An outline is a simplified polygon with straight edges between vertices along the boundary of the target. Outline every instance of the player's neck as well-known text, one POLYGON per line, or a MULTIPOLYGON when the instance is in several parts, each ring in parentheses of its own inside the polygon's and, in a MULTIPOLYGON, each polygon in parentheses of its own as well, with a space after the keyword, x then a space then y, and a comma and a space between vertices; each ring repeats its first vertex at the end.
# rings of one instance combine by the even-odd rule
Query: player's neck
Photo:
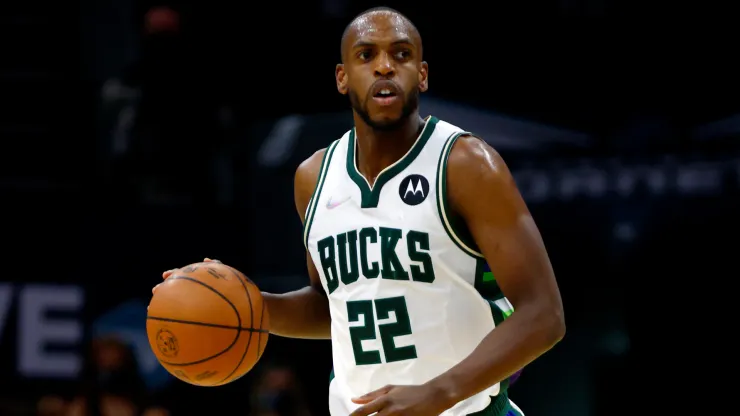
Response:
POLYGON ((361 121, 355 123, 355 132, 357 145, 356 154, 356 162, 358 170, 368 181, 372 185, 380 172, 387 167, 394 163, 407 153, 416 140, 424 124, 424 120, 420 118, 418 113, 408 118, 407 122, 396 129, 389 131, 382 131, 376 130, 361 121))

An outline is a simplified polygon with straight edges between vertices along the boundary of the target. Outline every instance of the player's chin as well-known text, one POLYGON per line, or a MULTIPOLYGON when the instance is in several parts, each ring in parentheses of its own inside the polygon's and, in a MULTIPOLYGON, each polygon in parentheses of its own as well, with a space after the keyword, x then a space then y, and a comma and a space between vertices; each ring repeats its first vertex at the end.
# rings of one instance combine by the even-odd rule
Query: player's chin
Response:
POLYGON ((391 123, 398 122, 402 118, 403 114, 403 105, 399 101, 398 105, 388 106, 381 106, 371 107, 370 115, 372 120, 379 123, 391 123))
POLYGON ((401 122, 401 113, 392 115, 388 114, 377 114, 371 117, 373 127, 380 130, 387 129, 393 129, 397 127, 401 122))

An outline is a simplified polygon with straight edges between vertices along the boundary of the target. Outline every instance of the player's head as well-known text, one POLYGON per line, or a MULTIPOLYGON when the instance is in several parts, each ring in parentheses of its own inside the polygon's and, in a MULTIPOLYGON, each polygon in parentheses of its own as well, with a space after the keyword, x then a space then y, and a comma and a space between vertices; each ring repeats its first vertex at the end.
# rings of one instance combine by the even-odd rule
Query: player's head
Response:
POLYGON ((422 43, 420 34, 411 21, 399 12, 389 8, 382 7, 371 9, 360 14, 348 25, 342 37, 341 48, 342 63, 336 67, 336 81, 339 92, 348 95, 353 109, 370 127, 381 130, 390 130, 396 128, 418 110, 419 94, 427 90, 428 65, 422 59, 422 43))

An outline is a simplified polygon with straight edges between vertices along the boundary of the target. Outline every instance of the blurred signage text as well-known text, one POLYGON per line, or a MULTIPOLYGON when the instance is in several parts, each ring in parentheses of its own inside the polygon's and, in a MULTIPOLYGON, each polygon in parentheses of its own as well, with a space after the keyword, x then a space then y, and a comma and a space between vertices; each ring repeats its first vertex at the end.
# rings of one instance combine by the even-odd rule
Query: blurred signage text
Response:
POLYGON ((85 295, 82 287, 70 285, 55 285, 33 284, 23 285, 7 283, 0 283, 0 343, 4 350, 14 343, 15 355, 5 356, 14 360, 17 373, 23 378, 73 378, 77 376, 82 364, 82 357, 79 349, 83 342, 84 327, 81 315, 84 307, 85 295))

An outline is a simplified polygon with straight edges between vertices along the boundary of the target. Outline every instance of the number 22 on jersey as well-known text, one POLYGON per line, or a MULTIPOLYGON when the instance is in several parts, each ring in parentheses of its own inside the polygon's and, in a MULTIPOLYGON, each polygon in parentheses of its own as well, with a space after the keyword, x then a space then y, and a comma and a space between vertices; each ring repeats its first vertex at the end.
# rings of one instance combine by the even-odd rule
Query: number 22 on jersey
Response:
POLYGON ((397 347, 395 343, 395 337, 408 335, 412 333, 406 301, 403 296, 370 300, 363 300, 347 301, 347 311, 349 323, 359 323, 362 315, 364 324, 356 326, 350 326, 349 330, 356 364, 361 365, 381 364, 381 352, 376 350, 367 351, 363 349, 362 341, 377 339, 379 334, 383 352, 384 360, 387 363, 417 358, 417 353, 414 345, 397 347), (376 333, 375 321, 389 319, 391 311, 395 314, 396 322, 380 324, 376 333))

